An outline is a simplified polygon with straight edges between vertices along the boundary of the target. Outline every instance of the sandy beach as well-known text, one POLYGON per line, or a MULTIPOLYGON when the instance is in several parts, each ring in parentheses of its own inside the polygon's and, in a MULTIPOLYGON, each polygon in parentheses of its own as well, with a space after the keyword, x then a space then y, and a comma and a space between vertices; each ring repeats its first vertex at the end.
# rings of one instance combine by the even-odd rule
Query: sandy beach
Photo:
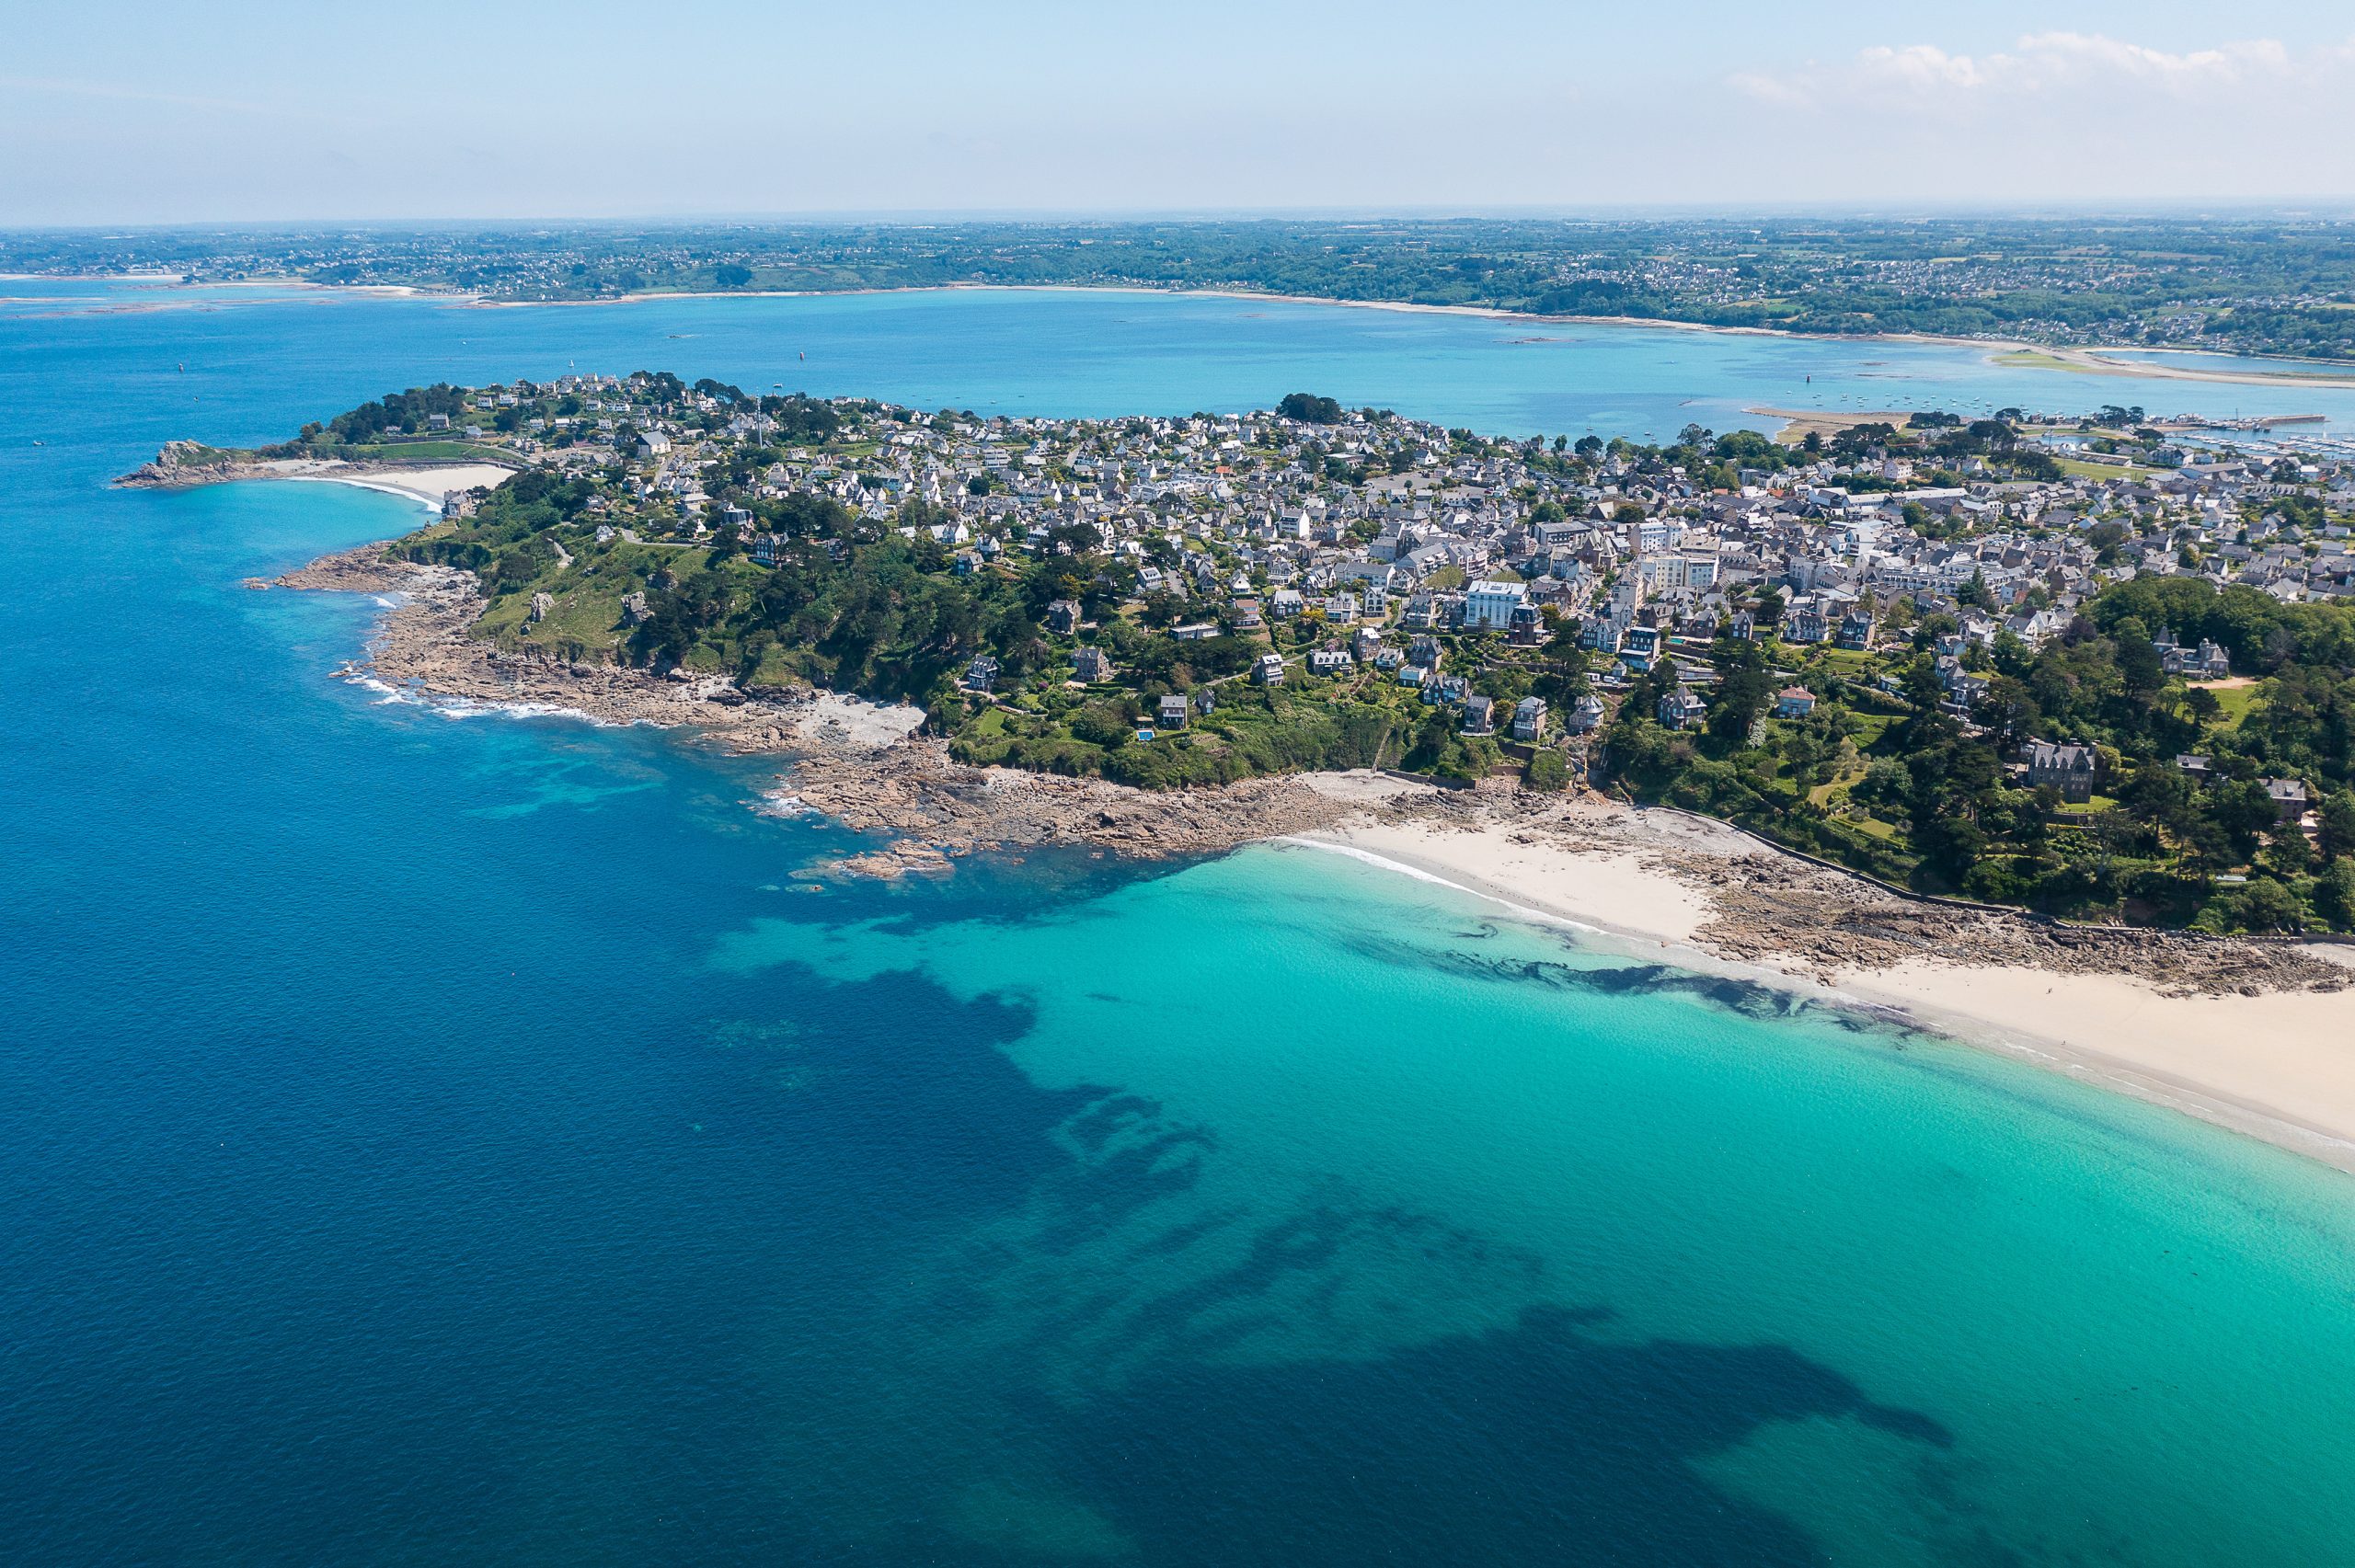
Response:
MULTIPOLYGON (((1472 892, 1527 916, 1572 923, 1605 950, 1749 979, 1828 1001, 1899 1011, 1924 1028, 2200 1116, 2355 1172, 2355 990, 2269 990, 2255 994, 2167 994, 2149 979, 2128 973, 2062 972, 2039 965, 1952 963, 1917 956, 1885 967, 1833 967, 1766 955, 1729 958, 1723 943, 1711 940, 1714 898, 1651 853, 1602 838, 1588 852, 1531 838, 1510 822, 1359 821, 1301 836, 1299 841, 1343 851, 1472 892)), ((1746 834, 1648 812, 1647 829, 1683 841, 1692 853, 1738 863, 1757 852, 1746 834)), ((2355 966, 2354 950, 2318 945, 2301 950, 2322 962, 2355 966)))
POLYGON ((294 480, 344 484, 385 492, 417 500, 439 509, 449 493, 480 487, 494 488, 516 471, 487 463, 473 464, 408 469, 353 466, 350 472, 321 471, 277 475, 294 480))
POLYGON ((1829 438, 1856 425, 1883 422, 1901 430, 1910 425, 1913 412, 1899 410, 1807 411, 1764 406, 1745 406, 1743 413, 1784 421, 1773 439, 1786 444, 1798 444, 1811 433, 1829 438))

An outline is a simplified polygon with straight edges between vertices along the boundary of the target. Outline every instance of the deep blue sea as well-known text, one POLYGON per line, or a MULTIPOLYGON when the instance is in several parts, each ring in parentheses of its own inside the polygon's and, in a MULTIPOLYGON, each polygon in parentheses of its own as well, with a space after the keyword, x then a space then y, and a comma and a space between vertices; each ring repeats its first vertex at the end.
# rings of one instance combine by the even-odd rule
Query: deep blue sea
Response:
POLYGON ((1969 349, 1604 330, 1155 296, 970 293, 490 311, 364 296, 6 282, 0 338, 0 1562, 33 1563, 1958 1563, 2310 1564, 2355 1562, 2355 1180, 2175 1115, 1961 1047, 1590 950, 1449 891, 1330 854, 1279 847, 1145 872, 1068 853, 965 864, 943 883, 838 887, 799 874, 853 841, 823 822, 754 815, 768 773, 648 731, 434 712, 327 679, 378 613, 367 599, 240 590, 237 581, 411 525, 407 502, 335 485, 243 485, 162 496, 105 486, 171 436, 246 442, 410 383, 640 368, 965 407, 1071 413, 1258 406, 1301 388, 1500 431, 1729 428, 1744 404, 1870 394, 1885 371, 1924 406, 2112 402, 2355 411, 2355 395, 2118 381, 1997 368, 1969 349))

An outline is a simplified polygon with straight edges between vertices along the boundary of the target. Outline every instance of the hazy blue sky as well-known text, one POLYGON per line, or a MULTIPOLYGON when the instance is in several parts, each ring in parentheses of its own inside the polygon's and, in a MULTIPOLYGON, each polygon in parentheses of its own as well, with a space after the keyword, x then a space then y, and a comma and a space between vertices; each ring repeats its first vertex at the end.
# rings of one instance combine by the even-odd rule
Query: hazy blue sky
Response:
POLYGON ((675 215, 864 212, 1572 207, 1625 203, 2093 202, 2355 196, 2355 8, 2324 4, 1974 0, 1974 4, 1522 3, 1101 5, 844 0, 833 6, 440 3, 333 6, 226 0, 210 6, 101 0, 16 11, 0 47, 0 224, 267 219, 675 215))

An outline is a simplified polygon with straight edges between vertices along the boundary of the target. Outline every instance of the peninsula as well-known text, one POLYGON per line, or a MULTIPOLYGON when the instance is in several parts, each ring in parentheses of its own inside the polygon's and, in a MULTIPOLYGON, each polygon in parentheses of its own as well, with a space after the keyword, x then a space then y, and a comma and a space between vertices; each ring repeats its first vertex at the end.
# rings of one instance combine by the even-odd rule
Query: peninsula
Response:
POLYGON ((2256 434, 2161 430, 2133 409, 1965 421, 1934 414, 1770 437, 1688 428, 1672 445, 1490 438, 1299 393, 1259 413, 1088 420, 1003 418, 741 389, 644 372, 396 393, 255 452, 176 446, 124 482, 165 486, 248 476, 394 478, 442 501, 416 532, 317 562, 281 583, 397 595, 360 676, 429 700, 689 727, 723 748, 793 758, 772 807, 825 811, 879 841, 810 876, 937 874, 977 848, 1074 847, 1152 858, 1284 839, 1378 858, 1634 944, 1630 950, 1885 1006, 2346 1162, 2355 1156, 2355 1063, 2342 1048, 2347 965, 2285 934, 2355 929, 2355 807, 2346 715, 2355 711, 2355 476, 2256 434), (2254 1044, 2216 1048, 2225 1006, 2254 1044))
POLYGON ((2330 463, 2185 444, 2123 408, 2080 419, 1920 416, 1781 441, 1689 427, 1673 445, 1487 438, 1298 393, 1260 415, 1097 420, 1014 419, 779 395, 644 373, 394 394, 256 453, 169 449, 132 483, 491 456, 521 471, 500 486, 453 491, 439 520, 390 547, 389 562, 465 581, 464 645, 516 670, 579 671, 752 705, 813 689, 911 704, 951 761, 1166 791, 1347 769, 1385 769, 1457 787, 1509 775, 1523 787, 1687 807, 1907 889, 2028 907, 2080 921, 2244 931, 2355 930, 2355 807, 2345 714, 2355 700, 2355 556, 2347 544, 2355 479, 2330 463))

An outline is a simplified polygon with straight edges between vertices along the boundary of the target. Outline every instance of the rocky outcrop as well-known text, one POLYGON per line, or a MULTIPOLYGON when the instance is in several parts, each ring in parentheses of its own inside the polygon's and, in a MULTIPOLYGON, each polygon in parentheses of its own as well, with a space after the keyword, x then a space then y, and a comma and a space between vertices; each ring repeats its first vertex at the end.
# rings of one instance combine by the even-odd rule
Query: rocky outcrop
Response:
POLYGON ((1094 846, 1133 858, 1156 859, 1215 853, 1244 843, 1330 825, 1356 808, 1289 776, 1253 779, 1220 788, 1147 792, 1095 779, 976 767, 953 761, 941 741, 917 738, 882 750, 818 750, 798 759, 791 785, 801 803, 858 830, 882 831, 928 843, 957 842, 995 847, 1094 846))
POLYGON ((860 830, 891 834, 893 845, 840 864, 846 874, 871 876, 945 869, 947 859, 974 846, 1079 845, 1146 859, 1212 853, 1256 840, 1328 825, 1352 808, 1293 778, 1264 778, 1214 790, 1145 792, 1101 781, 973 767, 950 761, 944 741, 906 735, 900 710, 853 711, 860 705, 811 693, 787 699, 751 697, 722 677, 662 676, 611 664, 567 662, 543 652, 509 652, 469 634, 484 605, 473 574, 401 560, 372 544, 323 558, 277 579, 284 587, 396 596, 364 664, 350 670, 454 701, 573 711, 602 721, 690 727, 706 742, 733 752, 791 756, 790 787, 802 804, 860 830))
POLYGON ((285 465, 258 461, 248 452, 209 448, 190 441, 167 441, 155 459, 114 481, 123 487, 176 488, 243 478, 271 476, 285 465))
POLYGON ((1699 944, 1726 957, 1810 968, 1827 979, 1840 972, 1881 970, 1916 959, 1964 967, 2028 967, 2056 974, 2102 974, 2141 978, 2167 996, 2255 994, 2277 990, 2341 990, 2355 976, 2301 946, 2141 927, 2078 925, 1900 896, 1872 882, 1764 849, 1726 856, 1653 847, 1646 852, 1659 868, 1705 893, 1714 911, 1696 934, 1699 944))

